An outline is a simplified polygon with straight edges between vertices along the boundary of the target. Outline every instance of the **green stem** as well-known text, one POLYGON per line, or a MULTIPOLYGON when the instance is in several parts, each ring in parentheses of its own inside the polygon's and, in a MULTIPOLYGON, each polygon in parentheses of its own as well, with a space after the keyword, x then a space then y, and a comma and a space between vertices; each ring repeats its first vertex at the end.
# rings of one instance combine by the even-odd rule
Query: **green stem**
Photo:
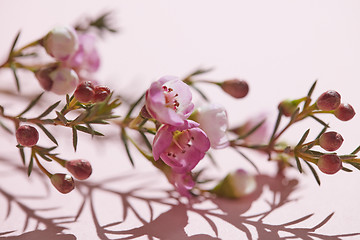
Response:
POLYGON ((36 154, 36 151, 32 151, 32 154, 37 164, 41 171, 45 174, 50 178, 53 176, 50 172, 47 171, 39 161, 39 160, 36 154))

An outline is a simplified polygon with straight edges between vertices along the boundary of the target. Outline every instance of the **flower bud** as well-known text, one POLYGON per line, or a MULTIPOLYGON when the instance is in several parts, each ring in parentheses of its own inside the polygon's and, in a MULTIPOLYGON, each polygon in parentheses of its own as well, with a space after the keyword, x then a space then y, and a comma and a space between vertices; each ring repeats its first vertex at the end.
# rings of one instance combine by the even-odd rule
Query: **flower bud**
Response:
POLYGON ((223 90, 224 91, 230 95, 235 98, 241 98, 245 97, 248 93, 249 89, 249 87, 246 81, 237 79, 233 79, 231 80, 227 80, 222 83, 220 85, 223 90))
POLYGON ((77 179, 80 180, 84 180, 88 178, 92 173, 92 168, 90 163, 86 160, 80 159, 75 160, 67 161, 65 166, 68 171, 77 179))
POLYGON ((327 111, 335 110, 335 109, 339 107, 341 101, 341 97, 339 93, 333 90, 329 90, 320 95, 316 102, 317 106, 320 110, 327 111))
POLYGON ((44 90, 53 92, 59 95, 64 95, 73 92, 77 85, 79 81, 78 77, 75 71, 69 68, 59 66, 57 67, 51 66, 40 69, 35 74, 40 84, 44 90))
POLYGON ((331 132, 327 132, 322 134, 319 139, 319 145, 324 149, 328 151, 335 151, 340 148, 340 147, 342 144, 344 139, 343 138, 339 133, 332 131, 331 132))
POLYGON ((30 147, 36 145, 39 139, 39 134, 37 130, 33 127, 29 125, 23 125, 19 127, 16 132, 16 138, 19 144, 23 146, 30 147))
POLYGON ((78 38, 76 32, 72 27, 68 26, 62 27, 56 27, 47 34, 44 38, 42 43, 45 48, 46 52, 51 56, 61 61, 65 61, 74 53, 75 53, 78 48, 78 38))
POLYGON ((78 85, 78 86, 74 93, 74 97, 80 102, 85 103, 87 103, 91 101, 95 94, 94 88, 93 84, 89 81, 87 81, 78 85))
POLYGON ((248 174, 243 170, 239 169, 232 173, 230 173, 213 189, 209 191, 221 197, 234 198, 239 198, 244 196, 250 194, 255 191, 256 187, 256 182, 255 177, 248 174))
POLYGON ((334 114, 338 119, 342 121, 346 121, 350 120, 354 117, 355 113, 354 109, 353 108, 350 104, 342 103, 334 112, 334 114))
POLYGON ((95 102, 101 102, 105 100, 108 96, 110 93, 110 89, 108 87, 104 86, 96 86, 94 89, 95 93, 93 98, 92 101, 95 102))
POLYGON ((328 174, 334 174, 339 171, 342 167, 342 162, 340 158, 335 154, 324 154, 326 155, 322 155, 319 159, 317 165, 322 172, 328 174))
POLYGON ((297 101, 286 99, 279 103, 278 108, 280 110, 281 110, 284 116, 289 117, 294 113, 297 108, 298 104, 298 101, 297 101))
POLYGON ((75 187, 75 184, 73 179, 70 175, 66 174, 57 173, 57 174, 52 175, 50 179, 52 184, 58 191, 64 194, 71 192, 75 187))

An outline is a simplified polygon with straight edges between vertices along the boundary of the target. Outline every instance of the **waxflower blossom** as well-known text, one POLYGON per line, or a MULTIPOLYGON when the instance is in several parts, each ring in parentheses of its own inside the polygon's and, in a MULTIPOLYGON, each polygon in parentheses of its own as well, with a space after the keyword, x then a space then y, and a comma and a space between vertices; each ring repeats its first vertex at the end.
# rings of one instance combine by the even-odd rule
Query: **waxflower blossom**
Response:
POLYGON ((229 146, 229 141, 226 133, 228 129, 228 119, 226 111, 224 107, 220 105, 216 104, 208 104, 202 106, 198 108, 194 114, 194 118, 200 125, 199 127, 204 130, 210 141, 212 148, 216 149, 220 149, 229 146))
POLYGON ((179 126, 183 125, 185 120, 189 117, 194 108, 194 104, 191 102, 192 98, 192 95, 188 85, 186 84, 178 78, 173 76, 164 76, 157 81, 152 83, 150 87, 146 93, 146 107, 150 115, 157 120, 162 123, 171 125, 175 126, 179 126))
POLYGON ((176 172, 179 173, 185 173, 191 171, 204 156, 206 152, 210 147, 210 142, 204 131, 199 128, 199 124, 190 120, 185 122, 182 127, 178 127, 169 125, 162 125, 156 134, 153 143, 153 156, 156 161, 160 158, 176 172))
POLYGON ((79 73, 82 71, 90 72, 94 72, 97 71, 100 65, 100 60, 98 52, 95 45, 96 39, 95 35, 90 33, 81 33, 83 34, 78 34, 79 44, 79 46, 77 50, 67 61, 67 65, 74 69, 79 73))
POLYGON ((225 178, 220 181, 216 187, 209 191, 221 197, 234 198, 239 198, 250 194, 255 191, 257 184, 254 176, 253 176, 249 174, 245 171, 241 169, 240 169, 228 174, 225 178))
POLYGON ((79 81, 78 76, 75 71, 69 68, 61 66, 47 66, 37 71, 35 74, 41 86, 44 90, 54 92, 55 94, 62 95, 68 94, 74 91, 79 81))
POLYGON ((50 179, 54 187, 60 192, 64 194, 71 192, 75 187, 75 184, 73 179, 70 175, 66 174, 59 173, 52 175, 50 179))
POLYGON ((69 57, 77 51, 78 47, 78 38, 76 32, 72 27, 68 26, 62 26, 60 27, 56 27, 52 30, 43 38, 42 43, 45 48, 46 52, 51 56, 58 60, 62 61, 66 61, 69 57))

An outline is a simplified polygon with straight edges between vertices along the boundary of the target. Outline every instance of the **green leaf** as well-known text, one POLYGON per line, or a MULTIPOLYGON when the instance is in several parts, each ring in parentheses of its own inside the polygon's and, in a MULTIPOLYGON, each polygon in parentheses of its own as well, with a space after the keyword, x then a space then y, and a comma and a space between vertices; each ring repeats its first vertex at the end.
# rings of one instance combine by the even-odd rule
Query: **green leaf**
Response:
POLYGON ((346 172, 354 172, 352 170, 345 167, 342 167, 342 170, 346 172))
POLYGON ((236 148, 232 148, 238 153, 250 163, 255 169, 259 174, 260 172, 258 168, 254 162, 242 152, 236 148))
POLYGON ((134 166, 134 162, 129 149, 127 136, 124 128, 122 128, 121 131, 121 138, 124 144, 125 149, 129 159, 132 166, 134 166))
POLYGON ((59 101, 55 103, 46 109, 42 114, 37 117, 39 119, 40 119, 46 116, 53 110, 58 106, 61 101, 59 101))
POLYGON ((280 124, 282 115, 283 115, 281 110, 279 109, 277 118, 272 134, 269 142, 271 143, 273 140, 278 128, 280 124))
POLYGON ((206 154, 209 158, 212 164, 217 168, 219 168, 219 166, 216 161, 212 154, 208 151, 206 154))
POLYGON ((295 161, 296 160, 297 167, 300 173, 304 173, 303 172, 300 160, 299 159, 296 155, 295 157, 295 161))
POLYGON ((318 175, 316 171, 313 167, 313 166, 310 165, 310 162, 309 164, 306 160, 304 161, 310 169, 319 186, 320 186, 321 183, 318 175))
POLYGON ((28 176, 30 176, 33 168, 33 163, 34 157, 33 156, 33 152, 32 152, 30 160, 28 167, 28 176))
POLYGON ((54 161, 48 157, 42 152, 38 152, 38 153, 40 156, 40 157, 49 162, 50 162, 54 161))
POLYGON ((20 29, 16 36, 12 44, 9 54, 9 60, 12 56, 12 54, 15 47, 20 36, 21 32, 21 31, 20 29))
POLYGON ((140 103, 145 96, 145 94, 142 94, 130 107, 128 112, 125 117, 125 119, 129 118, 131 115, 136 106, 140 103))
POLYGON ((359 163, 351 162, 345 162, 351 165, 357 169, 360 170, 360 164, 359 163))
POLYGON ((53 135, 41 124, 37 123, 36 125, 40 128, 41 128, 41 129, 47 136, 51 141, 57 145, 58 145, 57 141, 53 135))
POLYGON ((61 122, 65 125, 67 125, 68 120, 66 119, 64 115, 60 112, 56 111, 57 116, 61 122))
POLYGON ((329 125, 317 117, 312 115, 309 116, 318 122, 325 127, 327 128, 331 127, 329 125))
POLYGON ((187 78, 194 76, 199 75, 206 73, 207 73, 213 70, 213 68, 202 69, 200 68, 196 70, 190 74, 189 75, 187 78))
POLYGON ((316 139, 320 138, 320 136, 324 133, 325 133, 328 128, 329 127, 325 126, 324 127, 321 132, 320 132, 316 138, 316 139))
POLYGON ((22 159, 23 164, 25 165, 26 161, 25 160, 25 155, 24 150, 22 146, 17 147, 19 148, 20 155, 22 159))
POLYGON ((17 89, 18 92, 20 92, 20 84, 18 76, 16 70, 16 66, 12 63, 11 62, 10 67, 13 73, 17 89))
POLYGON ((146 145, 151 152, 152 150, 152 145, 149 141, 145 134, 143 133, 145 132, 140 131, 139 132, 143 139, 146 145))
POLYGON ((86 133, 98 136, 104 136, 103 134, 99 132, 92 129, 90 125, 91 124, 87 124, 88 127, 85 127, 80 125, 76 125, 75 128, 80 131, 86 133))
POLYGON ((307 99, 304 104, 304 109, 308 107, 311 101, 311 97, 314 90, 316 86, 317 82, 317 80, 314 81, 316 82, 314 82, 309 90, 309 91, 307 95, 307 99))
POLYGON ((308 129, 303 135, 299 142, 298 142, 297 146, 301 146, 305 141, 310 131, 310 129, 308 129))
POLYGON ((33 99, 23 112, 22 112, 17 116, 19 117, 26 113, 27 112, 34 106, 36 105, 36 104, 40 99, 44 93, 43 91, 42 93, 38 95, 35 99, 33 99))
POLYGON ((74 150, 76 153, 78 139, 77 134, 77 130, 75 126, 72 126, 73 143, 74 150))
POLYGON ((360 146, 359 146, 352 152, 350 153, 352 154, 357 154, 360 150, 360 146))
POLYGON ((78 117, 71 122, 71 125, 75 126, 76 125, 83 121, 89 114, 89 112, 87 111, 84 112, 78 115, 78 117))

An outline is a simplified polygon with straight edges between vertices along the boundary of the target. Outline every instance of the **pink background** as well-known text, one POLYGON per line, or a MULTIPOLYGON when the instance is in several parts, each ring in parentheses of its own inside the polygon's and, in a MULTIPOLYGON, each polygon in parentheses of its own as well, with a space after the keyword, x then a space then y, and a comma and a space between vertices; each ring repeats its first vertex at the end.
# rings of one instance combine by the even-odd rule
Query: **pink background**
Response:
MULTIPOLYGON (((215 69, 203 77, 219 81, 235 77, 246 79, 250 85, 250 94, 244 100, 234 100, 215 87, 203 86, 214 100, 228 107, 231 127, 264 111, 274 118, 278 101, 291 97, 295 98, 304 96, 314 80, 319 79, 314 97, 326 90, 334 89, 341 93, 343 101, 351 103, 358 112, 360 105, 358 93, 360 74, 360 1, 311 0, 205 1, 138 1, 39 1, 1 0, 0 5, 1 36, 0 41, 0 62, 4 61, 17 31, 22 30, 19 46, 43 35, 54 26, 74 23, 86 16, 96 16, 104 11, 114 11, 114 24, 120 28, 120 34, 106 36, 98 42, 103 63, 96 79, 112 88, 123 97, 134 100, 155 80, 164 75, 184 76, 199 67, 215 69)), ((294 234, 299 238, 322 237, 344 234, 359 233, 360 214, 358 186, 360 175, 356 170, 352 173, 341 172, 333 176, 320 175, 322 186, 318 187, 311 174, 301 175, 295 170, 289 170, 285 179, 274 178, 275 165, 263 156, 246 151, 260 168, 262 174, 257 176, 258 188, 252 196, 236 201, 208 199, 190 206, 183 199, 179 201, 164 177, 139 156, 135 158, 135 170, 131 167, 116 131, 108 131, 110 136, 104 141, 93 140, 85 135, 81 135, 77 154, 72 151, 70 130, 52 130, 59 135, 59 150, 64 158, 88 158, 95 170, 89 181, 78 183, 78 190, 66 195, 60 195, 36 172, 28 179, 15 146, 16 140, 0 129, 0 239, 217 239, 276 239, 294 234), (270 214, 260 216, 264 211, 270 214)), ((208 160, 203 160, 200 166, 210 166, 207 176, 219 179, 232 169, 243 168, 253 174, 257 174, 246 161, 229 149, 213 152, 221 168, 214 169, 208 160)), ((330 117, 325 117, 333 129, 340 132, 345 140, 340 153, 348 153, 360 144, 359 119, 357 115, 352 121, 345 123, 330 117)), ((322 128, 312 121, 308 120, 298 125, 284 137, 291 143, 296 143, 306 129, 311 127, 310 139, 322 128)), ((36 82, 31 74, 23 73, 20 78, 27 95, 38 91, 36 82)), ((7 71, 0 70, 0 77, 4 87, 14 90, 13 76, 7 71)), ((0 103, 16 111, 26 103, 2 96, 0 103)), ((54 172, 63 170, 52 163, 49 168, 54 172)), ((52 146, 43 135, 39 143, 52 146)), ((195 103, 200 104, 202 100, 194 93, 195 103)), ((48 98, 54 101, 58 97, 48 94, 48 98)), ((360 236, 352 236, 347 239, 356 239, 360 236)))

